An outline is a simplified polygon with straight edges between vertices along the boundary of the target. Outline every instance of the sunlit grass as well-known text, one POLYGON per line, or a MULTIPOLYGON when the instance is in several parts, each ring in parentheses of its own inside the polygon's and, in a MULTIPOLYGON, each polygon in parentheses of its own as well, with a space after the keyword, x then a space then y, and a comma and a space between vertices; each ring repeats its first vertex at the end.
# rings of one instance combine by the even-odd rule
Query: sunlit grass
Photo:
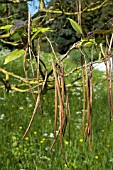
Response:
MULTIPOLYGON (((89 151, 88 139, 83 137, 82 130, 82 100, 83 100, 81 87, 75 86, 68 88, 70 108, 71 115, 70 124, 70 137, 69 134, 69 128, 67 125, 66 133, 64 137, 64 142, 65 156, 67 163, 64 161, 61 152, 59 137, 56 143, 51 152, 49 150, 52 143, 54 139, 54 135, 53 133, 54 129, 53 125, 54 119, 54 102, 53 98, 54 92, 53 90, 47 92, 47 94, 42 96, 41 98, 43 105, 43 115, 40 114, 40 110, 38 109, 34 120, 29 132, 22 142, 22 137, 27 127, 33 112, 34 106, 34 102, 30 93, 20 93, 12 91, 9 94, 5 91, 0 91, 0 156, 0 167, 5 170, 22 169, 52 170, 69 169, 78 169, 88 170, 86 169, 96 170, 113 169, 113 147, 112 143, 113 139, 113 118, 111 122, 109 120, 109 116, 107 100, 107 92, 106 83, 107 82, 103 81, 104 77, 103 73, 94 70, 93 75, 93 81, 94 85, 93 96, 92 122, 93 128, 92 152, 89 151)), ((67 80, 68 84, 71 78, 71 77, 67 80)), ((22 68, 20 64, 19 69, 22 68)), ((18 69, 17 72, 21 72, 18 69)), ((74 80, 74 75, 72 77, 74 80)))

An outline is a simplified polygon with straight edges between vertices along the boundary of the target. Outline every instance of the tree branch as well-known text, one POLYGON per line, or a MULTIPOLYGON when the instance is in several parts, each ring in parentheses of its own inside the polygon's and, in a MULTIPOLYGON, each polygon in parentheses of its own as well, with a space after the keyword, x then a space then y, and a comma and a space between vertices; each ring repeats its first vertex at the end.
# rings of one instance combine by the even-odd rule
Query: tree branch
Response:
MULTIPOLYGON (((39 10, 34 16, 33 14, 33 18, 37 17, 40 13, 45 13, 58 14, 62 14, 62 13, 66 15, 78 15, 79 12, 67 12, 59 10, 58 10, 44 9, 43 10, 39 10)), ((106 5, 104 4, 108 2, 108 0, 103 0, 105 1, 101 3, 101 4, 91 8, 88 8, 88 7, 82 10, 81 13, 86 12, 95 11, 93 10, 99 9, 104 5, 106 5)))
POLYGON ((31 0, 0 0, 0 3, 4 4, 9 3, 15 4, 26 3, 28 1, 33 1, 31 0))

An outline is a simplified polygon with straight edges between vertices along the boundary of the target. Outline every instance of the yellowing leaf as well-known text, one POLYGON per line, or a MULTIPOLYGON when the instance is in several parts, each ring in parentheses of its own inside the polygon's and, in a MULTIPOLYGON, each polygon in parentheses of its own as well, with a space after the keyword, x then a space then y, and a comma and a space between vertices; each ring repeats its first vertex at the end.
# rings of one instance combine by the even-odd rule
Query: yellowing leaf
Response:
POLYGON ((80 45, 83 47, 90 47, 96 45, 97 45, 95 41, 95 39, 87 39, 85 38, 81 40, 82 44, 80 45))
POLYGON ((19 58, 24 55, 24 51, 25 52, 23 49, 19 50, 17 49, 13 51, 14 52, 9 53, 5 59, 4 65, 5 64, 7 64, 12 61, 17 59, 18 58, 19 58))
POLYGON ((4 25, 6 26, 1 26, 0 29, 7 30, 11 30, 9 29, 13 26, 11 25, 4 25))
POLYGON ((36 32, 35 32, 31 38, 31 42, 34 38, 36 38, 37 35, 41 33, 43 33, 49 30, 49 28, 38 28, 36 32))
POLYGON ((70 22, 74 30, 79 34, 83 34, 82 31, 82 29, 80 25, 75 21, 69 18, 68 19, 70 22))

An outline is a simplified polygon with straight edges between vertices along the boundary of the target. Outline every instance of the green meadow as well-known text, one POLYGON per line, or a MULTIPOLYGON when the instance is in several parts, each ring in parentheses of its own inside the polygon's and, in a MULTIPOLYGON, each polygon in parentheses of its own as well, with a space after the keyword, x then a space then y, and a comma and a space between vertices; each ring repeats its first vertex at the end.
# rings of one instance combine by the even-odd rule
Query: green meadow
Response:
MULTIPOLYGON (((41 95, 41 102, 43 105, 43 115, 38 108, 34 119, 30 129, 22 142, 22 138, 25 132, 28 125, 34 109, 35 104, 32 97, 31 93, 23 93, 12 90, 8 92, 4 89, 0 88, 0 169, 3 170, 68 170, 113 170, 113 120, 111 117, 111 123, 108 108, 108 95, 106 83, 105 78, 105 73, 97 70, 93 70, 93 96, 92 119, 92 152, 89 148, 88 137, 83 137, 82 128, 82 121, 83 99, 82 80, 75 81, 81 74, 81 70, 73 72, 69 77, 68 75, 65 79, 67 85, 68 83, 67 90, 69 98, 70 112, 70 125, 71 126, 67 125, 66 130, 63 141, 64 145, 64 149, 65 159, 62 155, 60 144, 60 138, 58 138, 51 152, 50 150, 49 150, 54 140, 54 89, 49 89, 45 94, 41 95), (72 80, 74 82, 71 87, 72 80)), ((4 59, 6 54, 0 52, 0 66, 5 69, 18 75, 22 75, 24 77, 22 58, 16 60, 11 62, 7 65, 3 65, 4 59)), ((76 67, 76 62, 68 58, 63 62, 66 74, 72 70, 72 68, 76 67)), ((10 76, 9 80, 10 84, 16 84, 20 80, 13 80, 13 77, 10 76)), ((42 58, 46 56, 46 61, 50 58, 49 54, 42 54, 42 58)), ((1 78, 5 78, 4 74, 0 73, 1 78)), ((50 69, 50 65, 48 63, 47 67, 50 69)), ((3 86, 2 82, 0 82, 0 85, 3 86)))

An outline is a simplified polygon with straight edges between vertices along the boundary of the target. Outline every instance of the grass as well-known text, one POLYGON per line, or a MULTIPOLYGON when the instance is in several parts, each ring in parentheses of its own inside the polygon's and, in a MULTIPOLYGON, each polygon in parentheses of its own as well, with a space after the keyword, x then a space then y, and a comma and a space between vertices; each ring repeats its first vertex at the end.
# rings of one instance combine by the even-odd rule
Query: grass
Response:
MULTIPOLYGON (((31 117, 34 107, 34 103, 30 93, 22 93, 11 91, 8 93, 4 90, 0 90, 0 157, 0 169, 3 170, 55 170, 63 170, 67 169, 72 170, 78 169, 77 170, 85 169, 84 170, 113 170, 113 147, 112 143, 113 139, 113 119, 110 123, 109 116, 107 100, 107 94, 106 83, 101 81, 105 78, 104 73, 94 70, 93 73, 94 90, 93 97, 92 123, 93 125, 93 138, 92 142, 93 148, 92 152, 89 151, 89 147, 88 140, 83 138, 82 133, 82 100, 83 100, 81 87, 68 87, 69 98, 71 117, 70 122, 70 137, 68 133, 69 127, 67 127, 66 133, 64 139, 65 152, 65 156, 67 161, 67 165, 66 165, 61 153, 60 143, 58 139, 51 153, 49 149, 54 139, 53 135, 54 107, 54 102, 53 98, 54 92, 53 90, 48 90, 47 94, 43 95, 41 99, 43 104, 43 116, 38 109, 34 120, 30 130, 24 140, 22 142, 22 137, 27 127, 31 117)), ((22 71, 21 59, 14 61, 5 67, 11 71, 12 69, 16 73, 21 74, 25 74, 22 71), (15 67, 16 64, 19 67, 15 67)), ((70 78, 66 78, 66 82, 69 83, 73 80, 77 78, 81 74, 79 70, 79 72, 72 74, 70 78)), ((66 64, 64 61, 64 65, 69 72, 74 65, 70 59, 67 59, 66 64)), ((2 77, 4 76, 0 73, 2 77)), ((76 86, 78 84, 75 82, 76 86)))

